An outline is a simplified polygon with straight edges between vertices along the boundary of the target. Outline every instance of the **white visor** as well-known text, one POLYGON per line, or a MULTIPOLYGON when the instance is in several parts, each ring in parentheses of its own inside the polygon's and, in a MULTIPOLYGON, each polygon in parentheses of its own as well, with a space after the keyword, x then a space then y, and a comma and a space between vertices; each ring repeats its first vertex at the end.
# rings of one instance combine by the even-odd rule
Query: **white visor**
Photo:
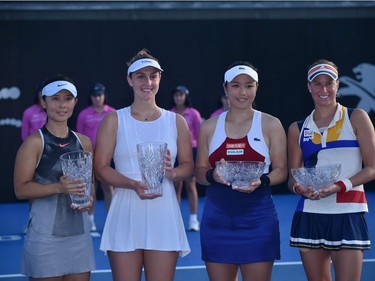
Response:
POLYGON ((158 62, 152 59, 146 58, 142 58, 132 63, 129 67, 127 71, 127 75, 129 75, 134 72, 145 67, 151 66, 161 71, 163 71, 163 69, 161 69, 161 67, 158 62))
POLYGON ((77 90, 75 86, 71 83, 67 81, 61 80, 59 81, 55 81, 48 84, 42 89, 42 96, 52 96, 62 90, 67 90, 75 97, 77 97, 77 90))
POLYGON ((324 74, 329 76, 334 80, 336 81, 338 78, 338 72, 336 68, 335 69, 332 65, 326 64, 320 64, 313 66, 308 72, 308 81, 310 82, 313 80, 318 76, 324 74))
POLYGON ((239 65, 232 67, 232 68, 225 72, 224 78, 224 82, 230 82, 237 76, 241 74, 245 74, 249 76, 255 80, 257 83, 258 81, 258 75, 256 71, 250 67, 245 65, 239 65))

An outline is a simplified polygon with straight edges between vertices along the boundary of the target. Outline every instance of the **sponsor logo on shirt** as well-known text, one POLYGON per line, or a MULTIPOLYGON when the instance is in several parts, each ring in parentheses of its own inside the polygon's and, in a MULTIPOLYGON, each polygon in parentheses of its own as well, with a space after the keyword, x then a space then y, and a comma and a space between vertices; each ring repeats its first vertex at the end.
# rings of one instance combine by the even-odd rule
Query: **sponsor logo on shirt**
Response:
POLYGON ((227 155, 244 155, 244 149, 227 149, 227 155))
POLYGON ((241 148, 245 148, 246 144, 244 143, 228 143, 227 145, 226 143, 226 148, 228 149, 241 148))
POLYGON ((311 130, 305 129, 303 132, 303 142, 305 142, 310 141, 313 137, 313 132, 311 130))
POLYGON ((226 146, 227 152, 226 150, 226 155, 244 155, 244 150, 246 146, 246 144, 244 143, 227 143, 226 146))

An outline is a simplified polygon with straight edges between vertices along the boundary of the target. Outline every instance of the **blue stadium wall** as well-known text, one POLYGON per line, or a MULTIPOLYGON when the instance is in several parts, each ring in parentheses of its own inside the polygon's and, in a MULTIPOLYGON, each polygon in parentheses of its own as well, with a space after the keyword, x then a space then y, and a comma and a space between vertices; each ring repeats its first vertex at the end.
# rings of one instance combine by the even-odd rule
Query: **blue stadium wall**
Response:
MULTIPOLYGON (((247 60, 259 69, 260 85, 255 104, 258 109, 276 116, 280 119, 286 130, 293 121, 301 119, 312 111, 312 102, 306 87, 306 70, 313 61, 322 58, 333 60, 339 67, 340 73, 346 83, 341 83, 342 97, 339 101, 348 107, 364 107, 374 122, 375 72, 375 39, 373 32, 375 25, 375 17, 348 18, 262 18, 238 19, 234 18, 166 19, 80 19, 76 17, 66 19, 62 16, 53 19, 43 16, 30 19, 0 17, 0 153, 1 157, 0 166, 1 179, 0 190, 0 202, 16 202, 13 189, 13 170, 15 155, 21 143, 21 120, 23 110, 33 103, 35 86, 41 81, 61 72, 72 77, 77 85, 79 101, 69 125, 74 129, 78 112, 86 106, 91 83, 99 81, 106 85, 110 105, 118 109, 132 103, 132 92, 126 81, 126 63, 136 52, 145 47, 159 59, 164 70, 157 100, 160 106, 168 109, 171 105, 171 91, 176 85, 183 84, 190 89, 192 103, 206 119, 217 108, 222 89, 223 75, 226 69, 235 60, 247 60)), ((288 192, 285 183, 273 188, 276 193, 288 192)), ((375 190, 373 181, 365 186, 370 190, 375 190)))

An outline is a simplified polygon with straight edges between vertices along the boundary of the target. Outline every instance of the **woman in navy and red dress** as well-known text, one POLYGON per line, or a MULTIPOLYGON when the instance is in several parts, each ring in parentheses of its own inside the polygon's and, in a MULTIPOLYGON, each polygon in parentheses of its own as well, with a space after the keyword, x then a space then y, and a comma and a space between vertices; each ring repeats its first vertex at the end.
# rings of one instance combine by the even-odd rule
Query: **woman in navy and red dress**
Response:
POLYGON ((224 75, 224 89, 230 103, 229 110, 204 122, 200 130, 196 166, 197 181, 206 187, 206 199, 201 224, 201 236, 202 258, 205 262, 210 280, 221 281, 229 281, 236 280, 238 270, 241 270, 242 280, 271 280, 271 276, 274 260, 280 259, 279 221, 271 195, 271 186, 285 181, 287 176, 286 160, 286 137, 285 132, 279 120, 272 116, 254 109, 253 105, 258 87, 258 75, 253 66, 246 62, 235 62, 224 75), (258 161, 265 162, 264 174, 246 188, 239 188, 233 189, 221 177, 215 166, 215 161, 258 161), (272 170, 269 168, 272 162, 272 170))

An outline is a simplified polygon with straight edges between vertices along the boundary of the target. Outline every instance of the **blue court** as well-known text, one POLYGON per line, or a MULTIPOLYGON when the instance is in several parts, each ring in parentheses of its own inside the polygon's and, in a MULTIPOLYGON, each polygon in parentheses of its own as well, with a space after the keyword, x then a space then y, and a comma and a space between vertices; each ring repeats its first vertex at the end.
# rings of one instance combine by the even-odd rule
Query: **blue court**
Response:
MULTIPOLYGON (((23 202, 19 203, 12 203, 0 204, 0 281, 24 281, 28 279, 19 274, 20 270, 20 264, 23 242, 23 230, 26 224, 28 216, 28 203, 23 202)), ((276 194, 274 200, 280 221, 281 243, 281 260, 275 262, 272 278, 272 281, 305 281, 306 279, 297 249, 289 247, 289 233, 291 221, 296 204, 299 197, 291 194, 276 194)), ((200 245, 199 232, 187 232, 190 245, 192 251, 188 256, 179 259, 175 276, 175 281, 206 281, 208 278, 203 261, 200 258, 200 245)), ((96 258, 97 270, 92 273, 91 280, 96 281, 112 280, 109 263, 107 257, 99 249, 101 234, 104 224, 106 214, 103 200, 98 200, 95 213, 95 219, 98 231, 92 233, 96 258)), ((372 238, 372 250, 365 251, 362 276, 361 281, 373 281, 375 274, 375 240, 372 238)), ((375 192, 367 192, 367 197, 370 211, 367 217, 368 226, 373 237, 375 237, 375 192)), ((181 211, 186 224, 189 216, 188 204, 187 199, 183 199, 181 203, 181 211)), ((199 204, 199 218, 201 215, 204 204, 204 197, 200 197, 199 204)))

